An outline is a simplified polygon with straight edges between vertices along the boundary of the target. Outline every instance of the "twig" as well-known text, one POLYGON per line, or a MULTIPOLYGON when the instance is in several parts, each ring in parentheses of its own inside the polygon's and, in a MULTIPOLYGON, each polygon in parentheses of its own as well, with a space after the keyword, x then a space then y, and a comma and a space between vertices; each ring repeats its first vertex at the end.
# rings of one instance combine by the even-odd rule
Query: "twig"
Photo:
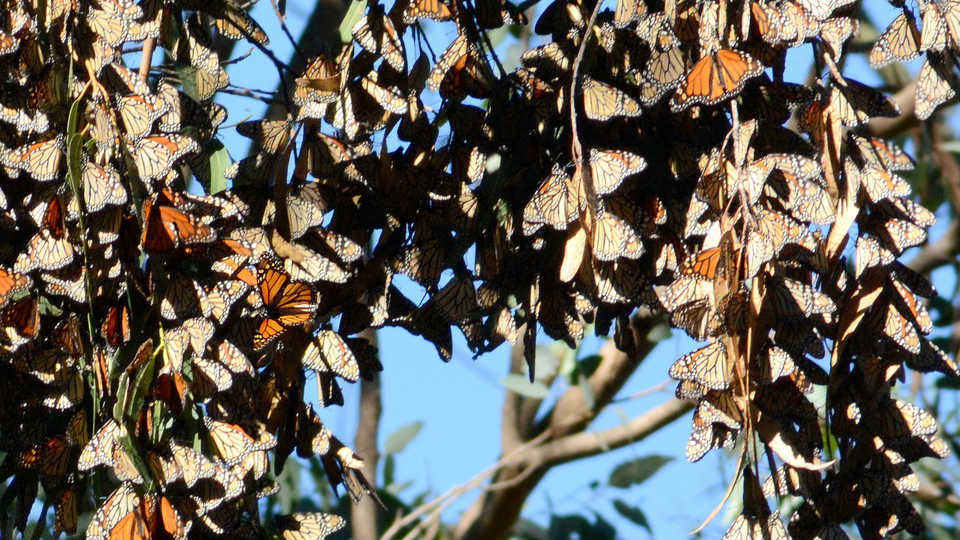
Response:
POLYGON ((577 90, 579 85, 580 69, 585 53, 586 47, 592 34, 592 30, 603 2, 601 0, 597 0, 588 23, 584 31, 584 36, 579 46, 572 70, 571 84, 569 92, 570 100, 570 115, 572 146, 571 151, 577 174, 583 184, 592 212, 597 208, 597 196, 594 188, 589 163, 583 159, 582 145, 580 141, 577 122, 576 103, 577 90))
POLYGON ((273 8, 282 30, 287 37, 293 47, 295 52, 306 62, 307 57, 303 51, 300 48, 297 42, 293 37, 285 23, 285 16, 281 13, 276 0, 271 0, 271 4, 273 8))
POLYGON ((548 437, 548 433, 544 432, 519 447, 476 475, 467 482, 459 486, 454 486, 445 493, 422 505, 406 516, 395 521, 381 536, 381 540, 388 540, 402 528, 408 525, 433 508, 452 498, 455 500, 464 494, 478 487, 500 468, 512 462, 517 455, 540 444, 548 437))
POLYGON ((139 77, 145 84, 147 81, 152 62, 152 58, 156 43, 156 38, 152 37, 148 37, 144 42, 141 58, 141 62, 139 70, 139 77))
POLYGON ((672 382, 671 380, 667 380, 659 384, 639 392, 622 397, 613 399, 610 403, 619 403, 641 398, 652 394, 660 392, 667 388, 672 382))

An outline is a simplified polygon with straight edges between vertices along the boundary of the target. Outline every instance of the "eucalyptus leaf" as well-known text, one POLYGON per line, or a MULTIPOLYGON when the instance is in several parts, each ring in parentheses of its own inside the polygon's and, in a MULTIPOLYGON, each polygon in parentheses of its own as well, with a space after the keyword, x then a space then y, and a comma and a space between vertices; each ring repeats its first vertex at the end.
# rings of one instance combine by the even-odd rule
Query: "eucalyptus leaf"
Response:
POLYGON ((646 517, 642 510, 638 507, 630 505, 620 499, 614 499, 613 504, 614 508, 620 515, 639 526, 643 528, 652 535, 652 530, 646 517))
POLYGON ((534 399, 544 399, 550 391, 546 385, 539 381, 529 382, 526 377, 518 374, 510 374, 502 379, 501 382, 506 388, 522 396, 534 399))
POLYGON ((353 0, 350 5, 345 15, 338 28, 339 36, 341 43, 349 43, 352 39, 352 32, 353 28, 362 17, 366 8, 366 0, 353 0))
POLYGON ((641 484, 651 477, 661 468, 669 462, 674 461, 672 457, 654 454, 649 456, 641 457, 624 462, 615 467, 610 476, 609 483, 612 487, 625 488, 637 484, 641 484))
POLYGON ((384 452, 388 454, 395 454, 400 452, 418 435, 424 424, 422 421, 416 421, 399 428, 388 436, 384 448, 384 452))

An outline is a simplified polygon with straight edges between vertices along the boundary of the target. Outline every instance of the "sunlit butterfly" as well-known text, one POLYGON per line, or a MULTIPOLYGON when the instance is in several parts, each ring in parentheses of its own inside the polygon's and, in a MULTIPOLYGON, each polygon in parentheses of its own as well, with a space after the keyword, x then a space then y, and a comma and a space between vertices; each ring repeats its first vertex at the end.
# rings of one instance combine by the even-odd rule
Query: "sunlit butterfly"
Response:
POLYGON ((269 45, 269 40, 267 35, 254 18, 249 15, 246 11, 239 9, 228 3, 224 3, 219 11, 218 16, 214 22, 218 32, 222 35, 230 39, 239 39, 244 38, 264 46, 269 45))
POLYGON ((262 151, 269 153, 276 153, 282 151, 287 145, 291 137, 291 123, 285 120, 263 120, 261 121, 250 121, 237 124, 236 129, 238 133, 252 140, 257 143, 262 151))
POLYGON ((350 348, 337 333, 330 330, 320 330, 315 338, 308 345, 302 358, 303 366, 316 372, 331 371, 342 378, 354 383, 359 377, 359 367, 356 358, 350 348))
POLYGON ((952 0, 931 0, 919 3, 922 16, 922 26, 920 42, 920 50, 942 51, 949 47, 956 47, 960 40, 960 3, 952 0))
POLYGON ((426 18, 436 21, 444 21, 452 19, 455 13, 454 6, 446 3, 442 0, 411 0, 404 11, 403 16, 403 20, 404 24, 411 25, 416 23, 417 19, 426 18))
POLYGON ((0 308, 4 307, 11 299, 19 293, 27 291, 31 285, 32 281, 29 276, 19 273, 9 271, 0 267, 0 308))
POLYGON ((141 241, 144 250, 150 253, 163 253, 177 248, 186 244, 209 243, 216 239, 216 232, 198 218, 179 209, 174 204, 174 195, 165 190, 144 203, 144 225, 141 241))
POLYGON ((582 186, 580 182, 574 182, 570 175, 557 165, 554 165, 549 176, 538 189, 531 198, 524 209, 523 216, 523 232, 527 235, 534 234, 544 223, 558 230, 565 230, 568 224, 578 217, 585 197, 582 186))
POLYGON ((151 94, 133 94, 118 99, 117 109, 124 124, 127 135, 133 140, 137 140, 149 134, 152 129, 154 122, 168 111, 169 105, 159 97, 151 94))
POLYGON ((592 120, 604 121, 616 116, 633 117, 641 116, 641 107, 635 100, 619 89, 585 75, 582 84, 583 105, 586 116, 592 120))
POLYGON ((664 95, 675 88, 682 80, 686 73, 686 67, 681 48, 677 47, 671 47, 665 50, 654 49, 651 53, 640 79, 641 92, 640 101, 646 105, 651 105, 656 102, 664 95))
POLYGON ((917 77, 915 96, 915 114, 919 120, 926 120, 931 116, 938 106, 950 100, 956 95, 954 79, 952 71, 946 67, 941 59, 933 53, 928 53, 917 77))
POLYGON ((279 261, 271 258, 264 258, 257 267, 258 288, 268 315, 261 319, 254 337, 254 348, 261 348, 283 333, 289 328, 310 321, 315 307, 315 300, 313 290, 304 283, 292 281, 289 275, 283 268, 279 261))
POLYGON ((720 390, 729 387, 731 373, 728 364, 726 349, 720 340, 716 340, 704 347, 681 357, 670 367, 669 374, 672 378, 680 380, 692 380, 712 390, 720 390))
POLYGON ((671 109, 676 112, 680 111, 693 104, 713 105, 736 95, 748 80, 761 74, 765 66, 745 52, 726 49, 721 49, 700 59, 690 70, 671 102, 671 109))
POLYGON ((297 513, 277 517, 277 522, 284 540, 321 540, 343 528, 346 523, 342 518, 336 515, 317 512, 313 513, 297 513))
POLYGON ((405 54, 403 42, 390 17, 386 16, 382 9, 371 8, 370 12, 356 23, 352 30, 353 37, 361 47, 373 54, 381 57, 396 71, 401 72, 405 71, 405 54))
POLYGON ((143 138, 128 148, 136 166, 140 177, 143 181, 162 178, 170 169, 179 158, 199 150, 199 146, 195 140, 185 135, 162 135, 143 138))
POLYGON ((878 38, 871 50, 868 58, 872 67, 876 69, 894 61, 906 62, 919 56, 921 36, 917 29, 914 17, 908 10, 903 10, 899 16, 893 20, 887 28, 878 38))
POLYGON ((40 142, 31 143, 9 151, 0 155, 0 162, 8 167, 22 170, 36 180, 41 181, 50 181, 57 177, 63 156, 63 149, 64 139, 61 135, 52 139, 40 142))
POLYGON ((25 272, 38 268, 44 270, 54 270, 64 267, 73 260, 74 250, 67 236, 64 212, 59 197, 54 196, 47 205, 43 214, 40 231, 32 237, 27 246, 26 252, 21 252, 14 266, 14 270, 18 272, 25 272))
POLYGON ((108 205, 124 205, 128 200, 126 190, 121 182, 119 174, 109 166, 101 166, 91 162, 85 162, 82 171, 82 177, 84 200, 88 212, 96 212, 108 205))
POLYGON ((592 149, 590 151, 590 165, 593 181, 593 188, 598 195, 605 195, 617 189, 624 178, 643 171, 646 167, 646 161, 641 157, 628 151, 606 150, 592 149))
POLYGON ((627 222, 609 211, 596 213, 593 217, 590 239, 590 243, 594 257, 602 261, 611 261, 621 257, 636 259, 642 255, 644 250, 643 245, 635 231, 627 222))
POLYGON ((873 117, 897 117, 900 112, 899 106, 889 98, 870 86, 864 85, 850 78, 846 78, 846 85, 833 85, 830 105, 839 117, 844 126, 853 127, 866 123, 873 117))
POLYGON ((825 20, 836 10, 844 6, 851 4, 854 0, 797 0, 797 3, 810 13, 817 19, 821 21, 825 20))

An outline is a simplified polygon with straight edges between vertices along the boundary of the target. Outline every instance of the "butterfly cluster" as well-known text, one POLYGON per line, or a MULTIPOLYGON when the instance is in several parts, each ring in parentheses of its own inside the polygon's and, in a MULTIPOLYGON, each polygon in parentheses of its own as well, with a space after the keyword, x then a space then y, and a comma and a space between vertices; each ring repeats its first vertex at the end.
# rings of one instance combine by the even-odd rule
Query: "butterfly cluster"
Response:
MULTIPOLYGON (((44 4, 4 0, 0 24, 0 224, 9 239, 0 251, 0 450, 4 451, 0 528, 24 528, 39 489, 56 511, 56 531, 75 532, 78 512, 91 512, 90 538, 216 535, 255 537, 278 530, 287 538, 322 538, 345 524, 337 515, 295 514, 262 524, 255 500, 277 490, 275 476, 292 453, 320 458, 330 482, 357 496, 371 492, 359 457, 327 429, 305 395, 307 380, 315 378, 320 406, 344 403, 339 384, 373 376, 383 367, 362 332, 393 325, 428 340, 449 360, 456 328, 476 355, 508 342, 523 345, 532 378, 537 331, 575 346, 591 326, 630 354, 638 344, 629 320, 641 306, 706 344, 671 365, 678 397, 697 401, 686 457, 692 460, 742 439, 743 512, 729 529, 728 538, 844 537, 840 524, 854 522, 866 538, 919 529, 918 515, 904 495, 918 488, 909 463, 948 452, 930 413, 890 395, 905 368, 957 375, 956 364, 925 337, 933 328, 923 300, 935 294, 930 283, 897 260, 904 250, 923 243, 934 216, 913 199, 905 175, 914 163, 900 148, 863 130, 872 118, 898 116, 898 106, 877 90, 842 75, 837 65, 859 28, 857 4, 843 0, 717 2, 710 0, 618 1, 614 12, 592 3, 553 0, 531 26, 546 42, 522 53, 516 66, 501 65, 487 31, 506 25, 529 25, 523 12, 504 0, 414 0, 368 5, 338 51, 312 51, 302 74, 280 65, 287 117, 239 123, 235 130, 252 141, 252 152, 226 169, 230 190, 218 185, 213 164, 227 112, 211 99, 230 84, 215 39, 242 39, 267 52, 268 37, 246 10, 229 1, 52 0, 44 4), (803 85, 784 81, 786 51, 806 43, 814 47, 818 77, 803 85), (421 28, 430 21, 451 31, 449 45, 433 58, 421 28), (766 501, 789 494, 801 500, 786 526, 766 501), (813 403, 814 387, 826 387, 829 397, 821 411, 813 403), (125 54, 133 47, 148 60, 134 66, 125 54), (834 439, 821 436, 826 419, 834 439)), ((929 59, 952 49, 949 32, 918 36, 907 10, 869 53, 874 65, 916 57, 901 45, 908 33, 929 59)), ((920 82, 916 115, 926 118, 954 86, 920 82)), ((933 24, 953 29, 949 1, 924 7, 933 24)))

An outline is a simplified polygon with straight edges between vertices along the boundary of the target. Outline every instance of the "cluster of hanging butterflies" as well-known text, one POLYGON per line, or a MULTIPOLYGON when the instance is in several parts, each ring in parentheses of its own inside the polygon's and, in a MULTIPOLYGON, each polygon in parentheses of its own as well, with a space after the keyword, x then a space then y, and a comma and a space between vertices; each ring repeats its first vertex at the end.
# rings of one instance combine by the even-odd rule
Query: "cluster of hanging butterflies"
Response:
MULTIPOLYGON (((304 394, 308 377, 316 380, 320 406, 344 403, 339 385, 380 371, 374 348, 358 332, 395 325, 430 341, 444 360, 452 356, 454 326, 477 355, 505 343, 523 344, 531 378, 537 328, 574 346, 590 326, 629 353, 637 346, 629 320, 639 306, 668 313, 672 324, 706 344, 671 365, 679 397, 697 401, 687 458, 755 436, 782 462, 763 483, 754 471, 776 460, 743 459, 744 513, 731 525, 728 538, 844 535, 838 524, 854 521, 866 537, 916 530, 916 513, 903 494, 917 489, 908 463, 947 452, 930 413, 888 396, 904 368, 957 374, 954 362, 925 337, 933 327, 923 301, 935 293, 927 281, 896 260, 903 251, 923 242, 934 217, 913 199, 906 175, 913 161, 892 143, 855 132, 872 118, 897 116, 898 106, 881 93, 842 75, 836 65, 859 28, 856 4, 843 0, 618 2, 614 12, 563 0, 547 3, 532 29, 549 40, 521 54, 517 67, 500 65, 485 31, 528 22, 516 6, 502 0, 412 0, 368 7, 338 52, 310 57, 303 73, 287 73, 286 118, 243 122, 235 130, 252 141, 250 153, 227 169, 231 190, 216 187, 212 163, 226 111, 210 99, 230 83, 213 38, 245 39, 261 50, 269 44, 261 27, 233 2, 48 2, 42 15, 23 2, 8 0, 10 17, 0 21, 0 124, 0 194, 0 223, 9 239, 0 256, 0 384, 7 395, 0 418, 5 460, 3 509, 23 531, 40 484, 56 515, 56 531, 74 532, 78 513, 92 513, 87 535, 97 538, 200 534, 251 536, 278 529, 287 538, 321 538, 344 525, 338 516, 299 513, 263 525, 251 500, 277 490, 274 478, 291 453, 319 458, 330 481, 356 496, 373 491, 361 474, 362 461, 323 425, 304 394), (787 49, 807 43, 815 47, 820 77, 807 86, 782 80, 787 49), (818 413, 809 398, 814 386, 831 384, 828 414, 843 459, 827 468, 818 413), (428 20, 448 29, 449 45, 434 57, 418 28, 428 20), (124 61, 125 47, 163 48, 163 62, 134 68, 124 61), (765 500, 789 493, 803 499, 786 526, 765 500), (409 299, 394 280, 401 275, 426 293, 409 299), (853 273, 844 262, 848 232, 856 249, 853 273), (869 307, 860 318, 842 315, 857 303, 869 307), (403 143, 390 149, 387 132, 403 143)), ((907 8, 869 53, 875 65, 927 55, 916 94, 921 118, 952 96, 953 84, 922 82, 926 70, 949 82, 955 17, 948 1, 922 4, 923 33, 907 8)))
MULTIPOLYGON (((54 534, 75 534, 87 514, 87 538, 180 538, 208 534, 255 538, 273 531, 287 538, 322 538, 345 526, 342 518, 320 513, 294 514, 261 524, 254 501, 277 491, 276 476, 291 453, 320 460, 333 487, 343 484, 355 498, 372 491, 360 472, 364 462, 323 425, 304 394, 308 376, 319 381, 321 405, 343 402, 337 381, 354 382, 379 370, 374 350, 365 340, 336 333, 327 321, 342 310, 344 301, 327 305, 321 302, 355 275, 365 249, 330 222, 325 188, 316 183, 291 188, 281 214, 290 222, 278 232, 279 212, 260 185, 236 183, 236 190, 223 190, 212 185, 210 155, 227 112, 211 98, 230 81, 212 43, 215 35, 266 46, 266 35, 245 10, 227 1, 185 6, 159 2, 47 2, 39 14, 34 3, 3 1, 0 18, 0 224, 6 239, 0 258, 0 389, 5 395, 0 423, 3 491, 0 529, 25 531, 41 485, 43 502, 55 511, 54 534), (163 48, 164 63, 133 68, 122 55, 131 47, 163 48)), ((256 139, 265 151, 284 152, 284 130, 250 123, 240 129, 256 139)))

